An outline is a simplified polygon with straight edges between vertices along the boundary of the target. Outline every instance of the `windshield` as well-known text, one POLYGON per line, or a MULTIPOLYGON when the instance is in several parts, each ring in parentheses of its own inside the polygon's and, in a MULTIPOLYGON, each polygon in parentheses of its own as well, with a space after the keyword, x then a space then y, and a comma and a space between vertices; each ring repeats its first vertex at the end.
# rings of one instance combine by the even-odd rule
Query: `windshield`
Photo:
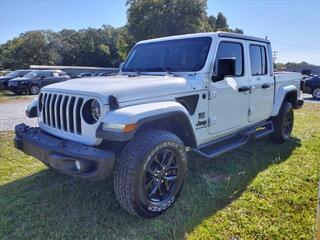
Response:
POLYGON ((13 78, 15 78, 19 76, 19 71, 12 71, 14 72, 10 72, 10 73, 6 75, 6 77, 13 78))
POLYGON ((195 38, 190 38, 155 42, 136 45, 129 56, 122 70, 123 71, 133 71, 162 72, 166 71, 175 72, 182 72, 199 71, 204 67, 211 43, 211 37, 199 37, 195 38))
POLYGON ((33 79, 39 77, 41 73, 41 71, 33 71, 29 73, 24 76, 25 78, 29 78, 33 79))

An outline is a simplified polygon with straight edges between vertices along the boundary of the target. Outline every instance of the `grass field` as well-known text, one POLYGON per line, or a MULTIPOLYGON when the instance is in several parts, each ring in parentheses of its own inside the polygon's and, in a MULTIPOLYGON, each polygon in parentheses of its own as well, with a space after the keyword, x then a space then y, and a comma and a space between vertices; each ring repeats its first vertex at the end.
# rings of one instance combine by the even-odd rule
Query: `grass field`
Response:
POLYGON ((248 145, 211 161, 207 161, 193 158, 189 160, 189 174, 182 194, 174 207, 158 218, 150 220, 138 219, 124 211, 116 201, 113 191, 111 179, 95 182, 90 182, 65 176, 48 169, 34 158, 28 157, 13 148, 11 132, 0 133, 0 239, 180 239, 184 238, 193 239, 314 239, 316 226, 317 186, 320 169, 320 104, 306 104, 303 109, 296 111, 296 122, 293 136, 286 144, 274 144, 266 138, 248 145))

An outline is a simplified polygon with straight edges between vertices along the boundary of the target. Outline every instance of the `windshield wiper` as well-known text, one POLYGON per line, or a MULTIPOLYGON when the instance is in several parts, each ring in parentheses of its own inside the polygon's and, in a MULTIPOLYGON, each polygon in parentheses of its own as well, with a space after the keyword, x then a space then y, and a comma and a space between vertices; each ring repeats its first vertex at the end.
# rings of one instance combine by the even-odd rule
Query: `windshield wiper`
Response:
POLYGON ((175 75, 169 70, 173 70, 171 68, 161 67, 159 67, 161 70, 169 74, 170 75, 175 75))
POLYGON ((153 71, 160 70, 167 73, 168 75, 175 76, 180 76, 170 71, 173 69, 169 67, 165 67, 159 66, 160 67, 152 68, 145 69, 147 72, 148 70, 153 71))
POLYGON ((132 72, 132 71, 136 73, 137 75, 141 75, 141 72, 139 70, 141 69, 134 68, 130 68, 125 71, 126 72, 132 72))
POLYGON ((141 71, 146 72, 164 72, 168 74, 168 75, 175 76, 179 76, 179 75, 172 72, 171 73, 172 68, 168 67, 164 67, 160 66, 159 67, 151 68, 132 68, 126 69, 125 73, 126 72, 128 72, 132 71, 136 73, 138 74, 136 75, 142 75, 141 71))

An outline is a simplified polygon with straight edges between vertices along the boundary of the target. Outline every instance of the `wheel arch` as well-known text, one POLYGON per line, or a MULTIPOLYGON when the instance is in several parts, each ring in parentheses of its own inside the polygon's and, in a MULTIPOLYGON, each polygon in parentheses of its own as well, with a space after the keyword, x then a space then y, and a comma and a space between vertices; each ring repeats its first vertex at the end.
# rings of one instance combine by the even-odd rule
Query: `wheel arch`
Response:
POLYGON ((150 117, 150 118, 141 119, 139 123, 135 134, 137 134, 148 129, 161 129, 169 131, 175 134, 183 141, 186 146, 192 147, 196 147, 197 143, 195 135, 190 121, 188 117, 184 112, 176 111, 150 117))
POLYGON ((197 146, 196 136, 190 120, 188 111, 180 103, 172 101, 166 102, 159 102, 136 105, 120 108, 110 112, 103 118, 102 122, 97 130, 96 136, 104 139, 110 141, 124 142, 130 140, 139 133, 148 129, 163 129, 174 133, 183 141, 186 146, 193 147, 197 146), (103 130, 103 123, 130 124, 136 124, 136 128, 134 131, 124 134, 123 132, 107 131, 103 130))
POLYGON ((294 108, 298 108, 297 104, 298 100, 298 90, 295 86, 291 85, 284 87, 275 92, 275 99, 273 108, 271 116, 277 116, 284 102, 288 101, 292 104, 294 108))

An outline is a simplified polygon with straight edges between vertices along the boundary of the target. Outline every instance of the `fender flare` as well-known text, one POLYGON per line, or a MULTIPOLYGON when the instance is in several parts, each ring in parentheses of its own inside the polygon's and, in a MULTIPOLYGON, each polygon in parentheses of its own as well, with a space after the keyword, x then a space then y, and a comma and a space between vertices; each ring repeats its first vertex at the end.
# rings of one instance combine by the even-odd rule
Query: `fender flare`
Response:
POLYGON ((180 103, 173 101, 166 101, 162 102, 157 102, 142 104, 135 105, 124 107, 117 109, 106 114, 99 126, 96 133, 96 136, 105 140, 123 142, 127 141, 133 138, 136 133, 141 129, 143 125, 166 118, 169 118, 177 116, 184 118, 189 126, 193 136, 195 142, 196 141, 195 134, 194 130, 190 121, 189 115, 187 110, 180 103), (133 131, 126 133, 119 131, 109 130, 103 129, 103 123, 122 124, 126 125, 129 124, 136 124, 137 126, 133 131))
MULTIPOLYGON (((294 94, 295 92, 298 99, 298 90, 296 86, 294 85, 287 85, 289 86, 280 87, 277 91, 276 89, 275 94, 274 103, 271 115, 273 118, 273 116, 277 116, 284 101, 287 97, 290 94, 294 92, 294 94)), ((297 99, 294 100, 297 101, 297 99)))

